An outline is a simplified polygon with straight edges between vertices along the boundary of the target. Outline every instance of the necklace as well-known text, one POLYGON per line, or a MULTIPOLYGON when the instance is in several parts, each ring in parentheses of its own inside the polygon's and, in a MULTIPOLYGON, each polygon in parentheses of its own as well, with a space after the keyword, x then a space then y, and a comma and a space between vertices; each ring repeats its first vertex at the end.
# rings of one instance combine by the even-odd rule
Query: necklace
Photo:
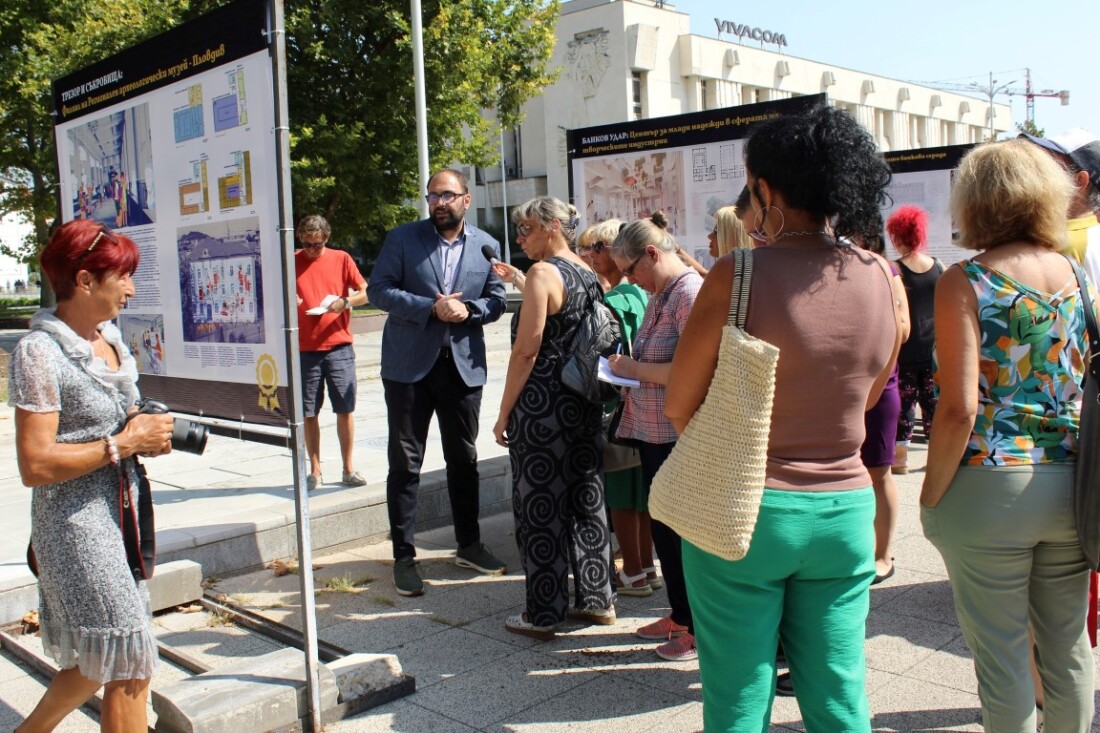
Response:
POLYGON ((772 238, 773 243, 782 239, 790 237, 824 237, 828 235, 828 231, 823 230, 817 231, 792 231, 781 233, 772 238))

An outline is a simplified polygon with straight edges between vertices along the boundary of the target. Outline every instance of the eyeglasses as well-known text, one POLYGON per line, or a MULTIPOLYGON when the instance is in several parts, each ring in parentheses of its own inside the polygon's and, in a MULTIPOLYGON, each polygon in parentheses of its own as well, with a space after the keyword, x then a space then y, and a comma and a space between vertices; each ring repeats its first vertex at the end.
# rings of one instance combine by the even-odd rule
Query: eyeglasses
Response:
POLYGON ((450 204, 457 198, 464 196, 464 193, 458 193, 448 190, 441 193, 428 193, 425 197, 425 199, 429 205, 436 205, 441 202, 444 204, 450 204))
POLYGON ((318 249, 324 247, 327 243, 327 238, 318 242, 303 242, 303 247, 309 249, 318 249))
POLYGON ((718 231, 717 227, 716 227, 711 230, 710 234, 717 237, 718 231))
POLYGON ((647 252, 643 250, 643 253, 636 258, 634 260, 627 268, 622 269, 622 273, 627 277, 633 277, 635 270, 642 259, 646 256, 647 252))

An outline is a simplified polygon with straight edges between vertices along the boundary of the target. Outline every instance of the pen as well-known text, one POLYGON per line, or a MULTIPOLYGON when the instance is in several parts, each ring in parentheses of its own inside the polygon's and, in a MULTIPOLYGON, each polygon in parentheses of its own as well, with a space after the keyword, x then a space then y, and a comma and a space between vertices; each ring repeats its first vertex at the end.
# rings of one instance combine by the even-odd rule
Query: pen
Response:
POLYGON ((621 342, 617 344, 616 353, 616 354, 621 355, 622 350, 622 346, 621 342))

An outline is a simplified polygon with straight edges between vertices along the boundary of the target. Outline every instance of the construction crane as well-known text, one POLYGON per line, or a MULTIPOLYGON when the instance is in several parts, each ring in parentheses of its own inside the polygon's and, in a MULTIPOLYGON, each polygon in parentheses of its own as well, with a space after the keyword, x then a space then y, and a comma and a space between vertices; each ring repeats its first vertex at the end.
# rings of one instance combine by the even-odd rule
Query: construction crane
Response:
POLYGON ((1036 91, 1033 87, 1029 68, 1025 68, 1025 84, 1024 88, 1012 87, 1016 80, 999 85, 990 72, 988 85, 983 85, 976 82, 965 84, 942 82, 913 82, 921 85, 946 91, 954 91, 980 93, 989 99, 990 135, 993 139, 993 117, 992 106, 994 97, 999 94, 1010 96, 1024 96, 1026 101, 1026 119, 1033 127, 1035 123, 1035 99, 1039 97, 1048 98, 1060 98, 1062 107, 1069 104, 1070 92, 1066 90, 1057 91, 1050 89, 1036 91))

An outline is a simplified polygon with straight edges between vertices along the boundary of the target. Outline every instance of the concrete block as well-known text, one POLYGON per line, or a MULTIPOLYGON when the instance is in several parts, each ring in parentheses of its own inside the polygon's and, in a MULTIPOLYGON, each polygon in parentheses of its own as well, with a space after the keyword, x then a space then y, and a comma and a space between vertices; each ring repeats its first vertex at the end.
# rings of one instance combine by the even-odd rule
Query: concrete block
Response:
POLYGON ((0 625, 8 625, 19 621, 26 612, 38 608, 38 590, 37 581, 24 563, 7 569, 6 572, 0 573, 0 625))
MULTIPOLYGON (((152 691, 152 706, 158 717, 155 731, 170 733, 238 733, 242 731, 268 731, 296 725, 299 719, 306 716, 308 710, 303 652, 295 649, 284 649, 222 667, 152 691)), ((337 705, 339 692, 334 673, 324 665, 318 665, 322 711, 337 705)))
POLYGON ((345 702, 383 691, 404 681, 404 674, 400 663, 396 655, 382 654, 355 653, 334 661, 328 662, 324 664, 334 675, 340 695, 340 701, 345 702))
POLYGON ((153 613, 170 608, 201 599, 203 592, 201 585, 203 579, 201 564, 188 560, 179 560, 156 565, 153 577, 147 581, 153 613))

